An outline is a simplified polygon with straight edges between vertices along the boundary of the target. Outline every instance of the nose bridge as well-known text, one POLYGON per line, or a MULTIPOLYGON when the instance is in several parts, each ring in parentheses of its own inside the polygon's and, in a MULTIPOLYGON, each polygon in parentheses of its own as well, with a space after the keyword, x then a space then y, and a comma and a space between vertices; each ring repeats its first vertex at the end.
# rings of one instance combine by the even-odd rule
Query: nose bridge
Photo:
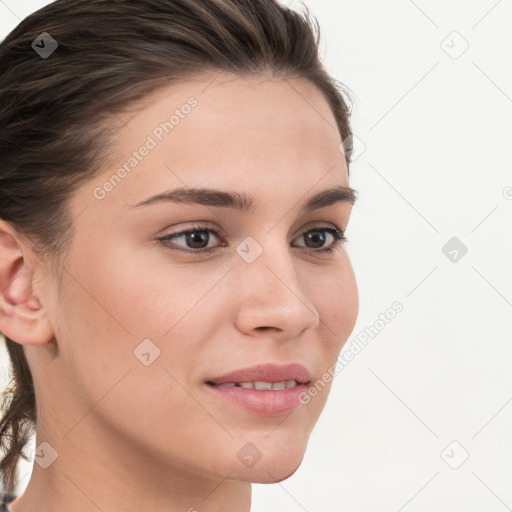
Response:
POLYGON ((306 328, 315 328, 319 321, 319 316, 314 305, 302 290, 288 242, 277 230, 259 237, 259 241, 249 236, 238 245, 237 251, 241 259, 237 276, 239 280, 239 305, 237 320, 240 330, 249 331, 259 328, 275 328, 282 332, 289 338, 302 332, 306 328))

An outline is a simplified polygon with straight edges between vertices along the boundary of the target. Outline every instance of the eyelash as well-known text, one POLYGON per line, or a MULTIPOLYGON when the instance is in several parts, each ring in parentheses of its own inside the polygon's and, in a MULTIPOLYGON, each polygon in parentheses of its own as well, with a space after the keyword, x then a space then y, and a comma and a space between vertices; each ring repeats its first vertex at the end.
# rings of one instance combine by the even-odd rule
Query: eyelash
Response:
MULTIPOLYGON (((206 231, 214 234, 217 238, 222 239, 226 238, 226 235, 220 230, 211 229, 203 225, 194 225, 190 228, 176 233, 169 234, 157 239, 168 248, 175 251, 191 254, 211 253, 219 248, 215 247, 203 249, 190 249, 188 250, 172 247, 167 243, 172 239, 193 233, 206 231)), ((311 232, 328 232, 333 236, 334 240, 332 246, 326 249, 306 249, 314 253, 320 253, 329 254, 331 253, 347 240, 343 231, 337 228, 328 226, 321 227, 310 229, 302 233, 301 236, 311 232)))

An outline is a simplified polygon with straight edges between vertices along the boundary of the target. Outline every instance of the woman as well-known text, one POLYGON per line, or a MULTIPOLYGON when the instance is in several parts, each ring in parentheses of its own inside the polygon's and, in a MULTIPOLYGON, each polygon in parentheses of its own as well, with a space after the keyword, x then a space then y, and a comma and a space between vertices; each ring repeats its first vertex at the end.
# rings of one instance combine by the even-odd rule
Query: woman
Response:
POLYGON ((269 0, 58 0, 24 19, 0 45, 0 331, 4 334, 13 372, 0 430, 5 453, 0 466, 6 503, 16 494, 16 463, 20 457, 35 457, 34 469, 24 493, 8 505, 13 512, 46 511, 250 511, 251 482, 270 483, 283 481, 299 468, 310 434, 326 402, 339 352, 354 327, 358 308, 357 286, 343 241, 356 193, 348 183, 351 133, 348 109, 339 86, 326 72, 318 56, 318 27, 307 12, 303 16, 269 0), (22 452, 33 431, 36 435, 35 454, 22 452))

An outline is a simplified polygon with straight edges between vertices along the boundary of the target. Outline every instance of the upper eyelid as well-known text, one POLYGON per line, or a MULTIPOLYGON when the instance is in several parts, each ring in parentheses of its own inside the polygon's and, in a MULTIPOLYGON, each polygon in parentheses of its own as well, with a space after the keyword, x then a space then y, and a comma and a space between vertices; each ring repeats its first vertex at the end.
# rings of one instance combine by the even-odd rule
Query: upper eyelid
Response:
MULTIPOLYGON (((213 227, 207 223, 210 221, 197 221, 188 226, 175 232, 165 233, 158 238, 164 238, 181 235, 196 231, 211 231, 219 234, 215 236, 235 236, 234 230, 215 227, 213 227)), ((339 230, 344 235, 346 230, 334 223, 325 221, 316 221, 316 224, 308 227, 303 227, 297 236, 304 234, 306 232, 318 229, 326 229, 330 228, 339 230)))

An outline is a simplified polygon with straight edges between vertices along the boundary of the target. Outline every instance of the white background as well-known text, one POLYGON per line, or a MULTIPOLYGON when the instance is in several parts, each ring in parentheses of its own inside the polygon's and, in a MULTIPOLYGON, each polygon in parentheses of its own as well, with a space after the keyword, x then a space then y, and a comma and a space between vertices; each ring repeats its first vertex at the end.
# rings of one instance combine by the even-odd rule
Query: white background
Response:
MULTIPOLYGON (((445 1, 409 0, 371 1, 306 0, 306 4, 318 19, 323 33, 322 50, 328 70, 349 89, 354 100, 352 124, 358 139, 350 183, 360 193, 347 234, 349 250, 359 285, 360 315, 351 340, 372 323, 397 300, 405 308, 373 338, 334 379, 332 393, 311 438, 302 466, 292 477, 276 485, 253 485, 253 512, 341 512, 437 512, 502 512, 512 508, 512 353, 511 346, 512 330, 512 0, 445 1), (464 256, 458 248, 447 257, 441 249, 454 236, 469 249, 464 256), (452 469, 462 461, 466 451, 470 457, 457 469, 452 469)), ((0 0, 0 35, 1 39, 25 17, 49 1, 0 0)), ((25 464, 19 474, 29 473, 31 465, 25 464)), ((300 8, 298 0, 282 2, 300 8)))

